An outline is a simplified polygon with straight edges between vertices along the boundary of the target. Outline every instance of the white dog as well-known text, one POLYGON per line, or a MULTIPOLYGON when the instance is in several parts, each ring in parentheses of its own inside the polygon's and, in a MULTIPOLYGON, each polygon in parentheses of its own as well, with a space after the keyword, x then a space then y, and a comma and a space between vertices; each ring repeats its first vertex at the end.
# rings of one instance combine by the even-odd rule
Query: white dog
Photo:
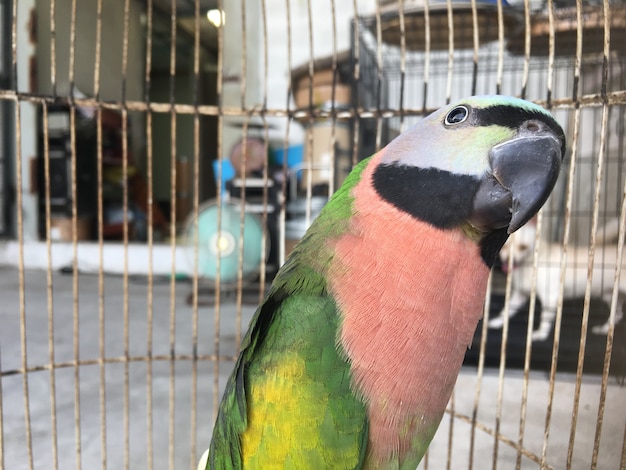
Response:
MULTIPOLYGON (((501 250, 500 257, 505 273, 509 265, 509 256, 513 256, 512 287, 509 310, 509 316, 513 316, 525 303, 531 294, 533 270, 533 258, 536 230, 536 221, 531 221, 511 236, 501 250)), ((542 308, 539 328, 532 333, 533 342, 548 339, 556 316, 563 250, 561 245, 541 240, 539 248, 536 281, 536 295, 541 300, 542 308)), ((610 305, 613 291, 617 254, 617 244, 603 244, 616 240, 619 230, 619 221, 611 221, 598 233, 595 251, 591 290, 591 297, 600 298, 610 305)), ((587 280, 589 247, 568 245, 568 249, 563 289, 563 299, 569 299, 584 296, 587 280)), ((623 318, 623 310, 626 299, 626 274, 623 269, 626 264, 626 255, 622 259, 622 272, 620 276, 617 309, 615 317, 615 325, 623 318)), ((489 328, 501 328, 504 320, 504 308, 498 316, 489 321, 489 328)), ((608 319, 605 324, 593 327, 592 332, 596 334, 607 334, 609 327, 608 319)))

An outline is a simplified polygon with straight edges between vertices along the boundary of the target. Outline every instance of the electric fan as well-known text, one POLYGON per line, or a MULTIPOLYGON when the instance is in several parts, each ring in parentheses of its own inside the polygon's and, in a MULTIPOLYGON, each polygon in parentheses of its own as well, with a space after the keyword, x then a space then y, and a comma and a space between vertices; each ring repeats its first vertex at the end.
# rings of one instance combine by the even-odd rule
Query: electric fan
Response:
MULTIPOLYGON (((185 235, 187 244, 186 251, 192 270, 196 265, 200 277, 213 281, 219 277, 222 288, 233 287, 237 280, 240 258, 240 248, 243 244, 243 254, 241 264, 242 273, 244 281, 249 280, 259 273, 260 266, 266 259, 267 250, 263 250, 263 237, 265 233, 265 229, 257 216, 251 213, 243 212, 243 233, 241 229, 241 211, 243 206, 240 201, 231 199, 227 201, 222 201, 220 206, 215 199, 200 205, 197 218, 192 213, 188 218, 185 225, 185 235), (218 227, 218 215, 221 208, 221 231, 218 227), (197 236, 197 253, 195 246, 197 236)), ((270 240, 266 235, 266 244, 270 240)))

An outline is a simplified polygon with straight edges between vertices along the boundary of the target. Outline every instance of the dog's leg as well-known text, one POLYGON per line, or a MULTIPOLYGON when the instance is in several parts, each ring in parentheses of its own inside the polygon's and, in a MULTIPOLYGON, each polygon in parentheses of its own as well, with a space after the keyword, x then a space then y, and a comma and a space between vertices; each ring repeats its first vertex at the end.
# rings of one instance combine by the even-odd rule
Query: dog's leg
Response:
MULTIPOLYGON (((620 291, 618 294, 617 308, 615 314, 614 325, 617 325, 623 318, 624 313, 623 312, 624 304, 626 300, 626 294, 620 291)), ((608 334, 609 329, 610 325, 610 317, 605 323, 601 325, 597 325, 592 328, 592 333, 599 335, 604 335, 608 334)), ((606 291, 602 297, 604 301, 610 306, 612 299, 612 291, 606 291)))
POLYGON ((539 328, 533 331, 532 336, 532 341, 544 341, 548 339, 552 330, 556 316, 556 308, 551 306, 546 305, 542 307, 539 328))
MULTIPOLYGON (((510 318, 517 314, 520 309, 526 302, 528 297, 518 290, 513 290, 510 297, 509 302, 508 317, 510 318)), ((502 328, 504 322, 506 305, 497 316, 491 319, 488 324, 489 328, 498 329, 502 328)))

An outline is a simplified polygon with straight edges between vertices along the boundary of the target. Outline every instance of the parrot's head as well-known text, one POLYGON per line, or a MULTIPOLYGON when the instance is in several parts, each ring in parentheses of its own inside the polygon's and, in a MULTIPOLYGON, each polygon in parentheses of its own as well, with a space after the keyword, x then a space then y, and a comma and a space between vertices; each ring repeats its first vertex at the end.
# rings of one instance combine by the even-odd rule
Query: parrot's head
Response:
POLYGON ((512 233, 533 217, 548 198, 556 182, 565 152, 565 138, 563 130, 550 113, 539 106, 525 100, 504 96, 474 96, 441 108, 395 139, 383 151, 373 177, 374 185, 380 196, 392 204, 416 217, 440 228, 450 228, 467 225, 482 234, 505 228, 507 233, 512 233), (424 200, 423 195, 429 195, 429 200, 424 200))

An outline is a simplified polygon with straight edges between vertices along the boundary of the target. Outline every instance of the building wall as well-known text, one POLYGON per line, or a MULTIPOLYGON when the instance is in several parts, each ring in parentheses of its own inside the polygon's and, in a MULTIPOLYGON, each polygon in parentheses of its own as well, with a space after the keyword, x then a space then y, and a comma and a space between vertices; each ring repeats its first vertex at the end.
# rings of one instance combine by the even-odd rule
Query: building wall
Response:
MULTIPOLYGON (((102 40, 100 66, 100 99, 105 100, 143 100, 145 57, 145 31, 141 23, 141 15, 143 8, 139 2, 131 0, 128 24, 128 38, 126 75, 123 74, 124 30, 125 0, 108 0, 102 3, 102 40), (125 96, 122 90, 125 85, 125 96)), ((47 95, 52 94, 55 84, 57 95, 68 96, 70 92, 70 66, 71 10, 72 0, 55 0, 55 50, 56 74, 52 78, 51 69, 52 59, 51 52, 51 23, 50 0, 38 0, 37 5, 38 29, 38 80, 39 92, 47 95)), ((88 96, 94 96, 96 47, 97 13, 97 0, 81 0, 76 7, 75 53, 73 74, 76 88, 88 96)))
MULTIPOLYGON (((93 98, 98 90, 102 101, 144 100, 145 42, 145 29, 140 21, 143 10, 142 2, 131 1, 128 22, 128 32, 125 71, 124 62, 125 0, 109 0, 102 2, 102 24, 100 58, 99 90, 95 86, 97 11, 97 0, 82 0, 76 3, 74 66, 70 74, 71 28, 71 12, 72 0, 56 0, 54 16, 55 40, 54 64, 57 72, 52 76, 52 46, 50 0, 37 0, 37 76, 38 92, 47 95, 69 96, 71 89, 70 79, 73 73, 75 91, 93 98)), ((131 150, 140 167, 145 167, 143 158, 146 145, 145 120, 143 113, 131 113, 129 118, 131 150)))

